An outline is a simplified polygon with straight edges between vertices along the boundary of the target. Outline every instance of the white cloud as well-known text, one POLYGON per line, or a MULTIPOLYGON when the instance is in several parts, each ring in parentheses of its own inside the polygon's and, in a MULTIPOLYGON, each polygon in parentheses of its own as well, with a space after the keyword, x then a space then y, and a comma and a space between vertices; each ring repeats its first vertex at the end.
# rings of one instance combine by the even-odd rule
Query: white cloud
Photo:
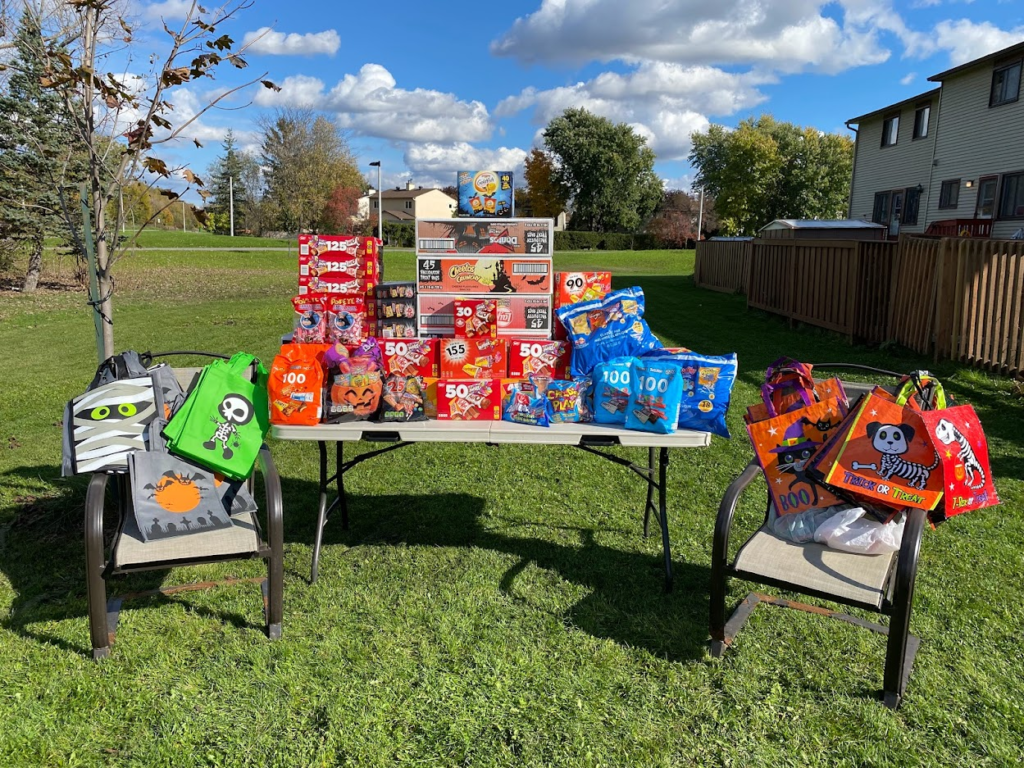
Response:
POLYGON ((481 149, 464 142, 455 142, 446 144, 432 143, 414 144, 409 146, 404 155, 406 166, 418 177, 426 177, 439 186, 454 184, 457 172, 469 168, 490 168, 502 170, 512 170, 518 179, 522 179, 522 168, 527 153, 524 149, 503 147, 492 149, 481 149))
POLYGON ((144 18, 149 21, 159 21, 162 19, 166 21, 177 20, 184 20, 192 6, 192 0, 163 0, 162 2, 151 3, 144 8, 143 13, 144 18))
POLYGON ((294 33, 287 34, 275 31, 268 27, 263 27, 258 30, 247 32, 243 39, 243 46, 252 44, 248 51, 255 54, 274 55, 290 55, 309 56, 325 54, 332 57, 340 47, 340 37, 334 29, 321 32, 304 34, 294 33))
POLYGON ((357 75, 347 74, 328 92, 320 79, 303 75, 287 77, 280 84, 281 92, 263 90, 254 98, 257 104, 268 107, 290 107, 313 108, 336 113, 338 124, 360 136, 369 136, 400 141, 445 143, 488 140, 494 128, 486 107, 480 101, 463 101, 451 93, 419 88, 412 90, 398 88, 395 79, 385 67, 370 63, 363 66, 357 75))
POLYGON ((911 72, 906 75, 899 80, 900 84, 904 86, 909 86, 916 80, 917 76, 916 72, 911 72))
POLYGON ((890 52, 880 46, 872 18, 888 26, 898 26, 886 0, 840 0, 845 13, 842 23, 820 12, 831 0, 795 0, 767 3, 750 0, 680 0, 668 3, 661 0, 544 0, 539 10, 518 20, 491 47, 493 54, 514 57, 526 63, 652 60, 685 64, 763 64, 781 71, 797 71, 808 68, 823 72, 837 72, 851 67, 885 61, 890 52))
POLYGON ((935 46, 940 49, 949 51, 950 60, 953 65, 958 65, 1024 41, 1024 25, 1018 26, 1011 30, 1003 30, 988 22, 975 23, 966 19, 941 21, 937 24, 934 31, 935 46))
POLYGON ((495 116, 507 116, 526 109, 534 109, 534 122, 544 125, 570 107, 581 107, 615 122, 626 122, 645 138, 661 159, 684 158, 690 151, 690 136, 693 132, 706 130, 709 124, 708 115, 731 115, 764 102, 767 98, 755 86, 775 82, 774 76, 758 72, 737 74, 706 66, 686 66, 656 62, 645 62, 628 74, 606 72, 587 82, 541 91, 529 88, 502 101, 495 109, 495 116))

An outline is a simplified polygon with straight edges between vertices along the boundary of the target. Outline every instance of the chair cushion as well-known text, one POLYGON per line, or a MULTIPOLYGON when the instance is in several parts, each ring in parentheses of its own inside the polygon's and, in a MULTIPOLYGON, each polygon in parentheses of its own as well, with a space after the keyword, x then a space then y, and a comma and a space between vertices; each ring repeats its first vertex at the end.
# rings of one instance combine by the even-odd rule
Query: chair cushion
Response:
POLYGON ((190 393, 202 369, 197 367, 189 368, 172 368, 173 372, 178 382, 182 389, 186 394, 190 393))
POLYGON ((261 541, 257 523, 252 511, 231 516, 232 527, 145 542, 142 538, 133 513, 129 511, 126 516, 122 532, 118 538, 114 555, 115 567, 140 566, 148 563, 196 560, 209 557, 246 556, 258 551, 261 541))
POLYGON ((816 543, 798 544, 782 539, 762 527, 742 546, 735 559, 734 566, 739 575, 748 574, 755 580, 759 576, 786 582, 793 585, 797 592, 802 587, 844 599, 875 606, 880 609, 885 595, 890 572, 898 553, 867 555, 844 552, 816 543))

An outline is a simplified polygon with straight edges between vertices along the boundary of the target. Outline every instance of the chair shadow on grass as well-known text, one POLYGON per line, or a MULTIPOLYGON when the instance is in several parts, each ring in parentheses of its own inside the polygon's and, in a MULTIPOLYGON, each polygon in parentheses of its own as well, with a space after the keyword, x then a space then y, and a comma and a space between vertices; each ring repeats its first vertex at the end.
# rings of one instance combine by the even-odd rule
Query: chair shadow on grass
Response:
MULTIPOLYGON (((503 573, 494 573, 495 588, 521 604, 530 604, 517 590, 519 578, 531 565, 557 574, 561 579, 586 588, 590 593, 563 613, 562 620, 576 629, 673 660, 701 658, 706 642, 709 573, 707 567, 674 561, 675 590, 667 595, 663 589, 663 562, 659 546, 654 554, 618 550, 597 543, 598 528, 557 529, 538 520, 522 526, 541 535, 511 535, 490 530, 483 521, 486 500, 467 493, 434 495, 348 496, 351 530, 343 530, 340 519, 332 519, 325 530, 324 549, 340 544, 350 547, 401 544, 414 547, 450 547, 486 549, 511 555, 516 562, 503 573), (563 539, 567 531, 573 535, 571 545, 544 539, 545 532, 563 539)), ((0 626, 24 637, 85 656, 90 654, 88 631, 83 630, 79 641, 70 641, 45 627, 51 623, 88 617, 83 527, 86 480, 77 478, 58 483, 61 494, 15 499, 14 517, 0 529, 0 569, 11 585, 15 599, 0 626)), ((318 488, 314 482, 282 477, 282 489, 286 503, 284 525, 286 561, 290 544, 301 545, 308 552, 313 539, 318 488)), ((125 602, 125 610, 156 610, 173 603, 198 616, 214 619, 241 629, 263 632, 259 590, 255 585, 237 585, 254 593, 251 617, 191 601, 187 593, 150 596, 125 602)), ((187 583, 170 569, 137 573, 108 579, 107 598, 187 583)), ((308 571, 286 569, 285 639, 288 635, 288 589, 324 589, 323 583, 307 586, 308 571)), ((60 469, 52 465, 14 468, 0 478, 57 478, 60 469)), ((637 496, 626 501, 636 507, 636 538, 642 535, 643 495, 638 484, 637 496)), ((105 530, 112 530, 116 520, 109 504, 105 530)), ((652 537, 659 535, 656 520, 651 520, 652 537)))

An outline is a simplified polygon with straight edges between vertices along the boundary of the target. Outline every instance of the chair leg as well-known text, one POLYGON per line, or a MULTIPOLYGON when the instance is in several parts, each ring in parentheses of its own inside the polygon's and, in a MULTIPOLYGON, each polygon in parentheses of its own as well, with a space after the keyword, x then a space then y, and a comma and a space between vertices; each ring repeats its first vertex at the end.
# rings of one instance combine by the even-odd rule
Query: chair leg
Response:
POLYGON ((93 658, 97 660, 109 656, 113 635, 108 623, 107 604, 104 574, 103 515, 104 501, 108 479, 106 475, 97 474, 93 476, 88 489, 85 513, 85 546, 87 581, 87 591, 92 651, 93 658))
POLYGON ((710 595, 710 635, 711 639, 710 652, 713 657, 720 658, 726 650, 725 638, 726 586, 726 577, 724 573, 724 569, 718 568, 713 564, 711 576, 710 595))

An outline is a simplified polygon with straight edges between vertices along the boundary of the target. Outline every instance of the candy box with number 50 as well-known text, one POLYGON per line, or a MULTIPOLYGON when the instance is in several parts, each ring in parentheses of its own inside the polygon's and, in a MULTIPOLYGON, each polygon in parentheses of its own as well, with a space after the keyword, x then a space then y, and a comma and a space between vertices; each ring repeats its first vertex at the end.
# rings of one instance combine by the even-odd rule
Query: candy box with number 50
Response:
POLYGON ((407 376, 438 377, 439 373, 439 339, 378 339, 386 373, 407 376))
POLYGON ((440 343, 440 378, 505 378, 507 369, 507 342, 503 339, 443 339, 440 343))
POLYGON ((531 339, 514 339, 509 341, 508 366, 508 378, 521 379, 531 376, 538 376, 556 379, 570 379, 570 348, 568 342, 531 339))
POLYGON ((442 378, 436 382, 436 419, 441 420, 501 420, 501 406, 502 388, 500 379, 448 379, 442 378))

